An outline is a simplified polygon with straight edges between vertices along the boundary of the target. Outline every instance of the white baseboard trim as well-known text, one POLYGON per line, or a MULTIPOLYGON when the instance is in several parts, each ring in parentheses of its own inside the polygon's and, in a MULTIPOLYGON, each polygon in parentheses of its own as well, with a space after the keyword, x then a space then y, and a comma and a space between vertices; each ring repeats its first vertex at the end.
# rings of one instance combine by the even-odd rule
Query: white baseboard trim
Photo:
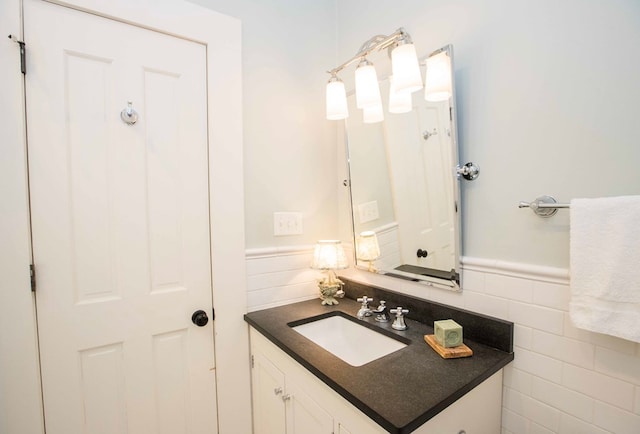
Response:
POLYGON ((464 256, 461 259, 463 270, 475 271, 502 275, 539 281, 562 284, 569 284, 569 270, 565 268, 558 268, 554 267, 520 263, 498 260, 464 256))
MULTIPOLYGON (((560 284, 569 284, 569 270, 565 268, 538 265, 475 257, 463 256, 461 260, 463 270, 503 275, 513 277, 560 284)), ((262 259, 276 257, 289 256, 313 253, 314 245, 293 245, 287 246, 246 249, 245 254, 247 260, 262 259)), ((346 249, 350 249, 351 246, 344 245, 346 249)))
POLYGON ((246 249, 245 252, 246 259, 255 259, 289 255, 304 254, 311 252, 313 252, 315 245, 295 245, 293 246, 271 247, 246 249))

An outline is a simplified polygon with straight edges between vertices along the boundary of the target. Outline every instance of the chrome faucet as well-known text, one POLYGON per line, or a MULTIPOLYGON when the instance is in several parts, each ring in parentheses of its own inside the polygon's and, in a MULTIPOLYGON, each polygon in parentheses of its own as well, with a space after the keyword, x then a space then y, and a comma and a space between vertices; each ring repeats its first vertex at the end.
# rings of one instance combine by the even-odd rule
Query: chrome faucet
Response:
POLYGON ((410 312, 409 311, 408 309, 404 309, 400 306, 395 309, 390 309, 390 313, 397 315, 392 325, 392 328, 396 330, 406 330, 407 326, 404 320, 404 315, 410 312))
POLYGON ((363 297, 357 298, 357 300, 356 301, 361 303, 361 306, 357 313, 357 317, 358 319, 362 319, 367 316, 371 316, 372 312, 368 305, 369 302, 373 301, 373 299, 368 297, 365 294, 363 297))
POLYGON ((389 314, 386 308, 385 300, 381 300, 379 305, 377 309, 370 311, 373 313, 377 314, 375 318, 375 321, 382 322, 388 322, 390 318, 389 314))

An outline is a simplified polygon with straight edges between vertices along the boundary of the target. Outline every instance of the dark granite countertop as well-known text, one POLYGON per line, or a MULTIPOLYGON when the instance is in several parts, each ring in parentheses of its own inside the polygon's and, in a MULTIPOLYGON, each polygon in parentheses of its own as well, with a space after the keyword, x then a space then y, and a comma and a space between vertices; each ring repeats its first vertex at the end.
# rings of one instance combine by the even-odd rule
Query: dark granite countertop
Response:
POLYGON ((404 348, 359 367, 351 366, 293 330, 288 324, 319 316, 343 315, 354 318, 360 306, 354 299, 343 298, 337 306, 322 306, 319 299, 248 313, 244 319, 268 339, 390 433, 410 433, 502 368, 514 358, 512 350, 513 324, 493 318, 377 288, 346 281, 347 297, 366 294, 374 297, 373 308, 383 296, 387 301, 387 307, 393 308, 399 305, 410 309, 410 314, 406 317, 407 331, 398 331, 391 329, 391 323, 378 323, 370 316, 361 321, 366 325, 409 344, 404 348), (433 333, 433 319, 455 319, 463 326, 464 342, 475 352, 471 358, 443 359, 424 341, 424 335, 433 333), (479 336, 482 329, 492 332, 496 327, 502 331, 502 341, 495 345, 488 338, 489 344, 468 338, 468 334, 479 336), (411 318, 411 311, 421 314, 420 322, 411 318), (400 302, 405 304, 391 304, 389 300, 400 302), (432 319, 428 315, 441 315, 432 319))

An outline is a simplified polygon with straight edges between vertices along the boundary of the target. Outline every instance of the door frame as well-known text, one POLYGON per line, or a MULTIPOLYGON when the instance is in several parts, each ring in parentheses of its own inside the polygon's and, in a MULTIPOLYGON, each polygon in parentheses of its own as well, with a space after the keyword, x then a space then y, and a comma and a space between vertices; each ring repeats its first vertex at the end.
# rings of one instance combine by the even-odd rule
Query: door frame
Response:
MULTIPOLYGON (((251 416, 248 331, 242 315, 247 312, 245 260, 242 125, 241 22, 236 19, 182 0, 157 2, 153 0, 77 0, 51 2, 202 43, 207 47, 207 86, 209 161, 210 234, 213 301, 216 309, 215 332, 218 432, 251 432, 251 416)), ((0 56, 13 62, 2 62, 0 69, 0 90, 5 97, 0 107, 2 155, 0 159, 0 192, 3 199, 0 205, 0 235, 4 245, 0 257, 0 353, 14 356, 0 367, 0 432, 44 432, 37 347, 37 336, 34 297, 29 290, 30 241, 23 82, 19 66, 19 51, 17 45, 5 36, 0 48, 0 56)), ((22 40, 22 0, 6 0, 0 3, 0 28, 8 29, 22 40)), ((27 44, 27 69, 29 65, 29 40, 27 44)))

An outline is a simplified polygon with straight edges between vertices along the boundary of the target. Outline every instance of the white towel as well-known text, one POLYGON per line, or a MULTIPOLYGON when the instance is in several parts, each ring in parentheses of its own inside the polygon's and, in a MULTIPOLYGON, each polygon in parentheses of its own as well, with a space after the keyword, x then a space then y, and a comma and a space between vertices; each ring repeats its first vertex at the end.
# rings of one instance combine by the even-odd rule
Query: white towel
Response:
POLYGON ((574 326, 595 332, 619 337, 640 343, 640 196, 622 196, 618 197, 591 199, 576 199, 571 202, 570 217, 570 279, 571 291, 570 316, 574 326))

